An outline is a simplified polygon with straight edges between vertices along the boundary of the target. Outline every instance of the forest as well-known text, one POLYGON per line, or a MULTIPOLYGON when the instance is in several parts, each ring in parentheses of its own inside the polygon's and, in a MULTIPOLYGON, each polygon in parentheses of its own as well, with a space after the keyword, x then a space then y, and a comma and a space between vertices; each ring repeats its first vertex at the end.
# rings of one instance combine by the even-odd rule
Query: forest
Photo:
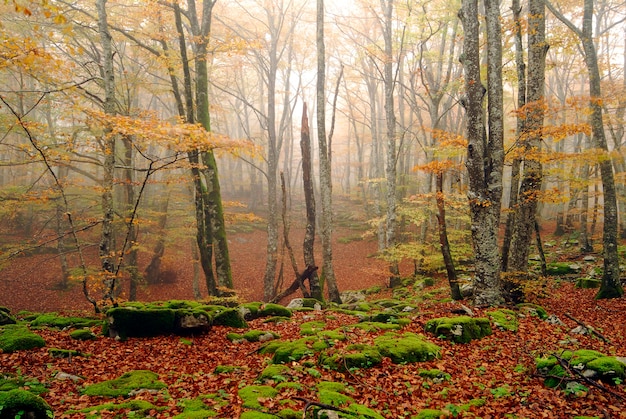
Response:
POLYGON ((402 0, 184 0, 98 0, 91 2, 56 0, 5 0, 0 7, 0 417, 81 417, 280 418, 625 417, 626 340, 623 262, 626 254, 626 129, 626 4, 618 0, 402 0))

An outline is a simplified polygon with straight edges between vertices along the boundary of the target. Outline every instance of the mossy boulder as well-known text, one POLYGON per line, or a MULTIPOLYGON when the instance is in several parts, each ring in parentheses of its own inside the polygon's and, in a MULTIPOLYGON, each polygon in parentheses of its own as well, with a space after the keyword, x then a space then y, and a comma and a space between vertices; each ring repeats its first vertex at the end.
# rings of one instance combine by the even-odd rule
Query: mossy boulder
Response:
POLYGON ((354 368, 369 368, 379 364, 382 362, 382 355, 376 347, 362 344, 352 344, 354 345, 349 345, 337 353, 329 354, 325 354, 320 357, 320 364, 333 370, 344 371, 354 368))
POLYGON ((84 414, 86 419, 96 419, 104 417, 113 412, 119 412, 115 417, 142 417, 150 417, 150 412, 159 410, 159 408, 150 402, 143 400, 130 400, 122 403, 107 403, 99 405, 87 407, 78 411, 68 411, 67 414, 82 413, 84 414))
POLYGON ((548 314, 546 310, 542 307, 538 305, 529 303, 522 303, 517 305, 517 307, 521 313, 529 315, 538 317, 543 320, 548 319, 548 314))
POLYGON ((242 314, 238 309, 234 308, 225 308, 222 310, 217 311, 213 319, 213 324, 217 326, 223 326, 237 328, 246 328, 247 324, 242 314))
POLYGON ((89 340, 93 340, 97 339, 97 336, 89 329, 76 329, 69 333, 69 335, 72 339, 84 341, 89 340))
POLYGON ((158 380, 158 374, 147 370, 135 370, 123 374, 119 378, 103 382, 90 385, 84 388, 82 392, 84 395, 93 396, 109 397, 113 398, 121 396, 126 397, 139 390, 153 390, 158 391, 167 387, 164 383, 158 380))
POLYGON ((588 277, 584 278, 579 278, 576 282, 575 286, 578 288, 583 289, 587 289, 600 288, 601 284, 601 280, 597 278, 593 278, 588 277))
POLYGON ((0 392, 0 418, 32 418, 41 419, 54 417, 54 412, 44 399, 28 391, 20 389, 5 391, 0 392))
POLYGON ((275 316, 286 317, 290 318, 292 316, 292 312, 290 309, 278 304, 269 303, 262 305, 259 311, 259 317, 268 317, 275 316))
POLYGON ((282 364, 274 364, 266 367, 259 375, 258 380, 262 382, 270 381, 281 382, 287 381, 291 370, 290 368, 282 364))
POLYGON ((459 343, 467 343, 474 339, 480 339, 491 334, 493 332, 488 318, 477 318, 466 316, 459 316, 457 317, 451 317, 437 318, 430 320, 426 323, 425 330, 430 333, 438 337, 442 337, 449 340, 459 343))
POLYGON ((226 337, 231 341, 236 343, 253 342, 264 342, 276 339, 280 336, 275 333, 261 330, 249 330, 243 334, 235 333, 234 332, 228 333, 226 337))
POLYGON ((31 327, 47 327, 60 329, 73 328, 80 328, 96 326, 102 324, 102 320, 100 319, 77 317, 71 317, 63 316, 53 312, 54 313, 47 313, 39 315, 30 323, 31 327))
POLYGON ((304 336, 311 336, 315 335, 320 332, 326 327, 326 323, 322 321, 311 321, 300 324, 300 334, 304 336))
POLYGON ((547 264, 547 274, 553 276, 560 276, 564 275, 577 274, 581 269, 580 265, 564 262, 554 262, 547 264))
POLYGON ((602 380, 613 384, 615 379, 623 380, 626 376, 626 365, 615 357, 605 355, 599 351, 582 349, 575 351, 566 351, 559 355, 561 361, 555 356, 541 357, 535 359, 537 371, 546 378, 543 383, 548 387, 552 388, 565 386, 566 380, 560 379, 567 376, 567 371, 561 364, 563 361, 567 366, 582 372, 587 377, 591 379, 602 380))
POLYGON ((23 350, 27 350, 44 347, 46 344, 45 340, 40 336, 32 331, 26 326, 22 324, 11 324, 0 327, 0 351, 7 353, 23 350))
POLYGON ((605 356, 594 359, 586 364, 586 369, 597 372, 599 380, 607 381, 609 382, 616 378, 622 380, 625 378, 625 365, 614 357, 605 356))
POLYGON ((10 314, 10 310, 6 307, 0 306, 0 326, 10 324, 15 324, 16 322, 16 318, 10 314))
POLYGON ((152 337, 171 334, 175 332, 175 310, 168 308, 144 308, 128 307, 124 306, 109 309, 106 313, 107 318, 108 334, 111 337, 119 337, 123 339, 130 337, 152 337))
POLYGON ((174 330, 176 334, 181 335, 200 334, 208 332, 211 328, 212 324, 212 316, 206 311, 199 308, 181 308, 175 310, 175 323, 174 330))
POLYGON ((273 354, 272 363, 279 364, 283 364, 288 362, 297 361, 305 357, 314 355, 325 349, 329 346, 327 342, 321 339, 310 337, 303 338, 291 341, 276 341, 270 342, 260 349, 261 354, 273 354))
POLYGON ((517 332, 519 327, 519 323, 517 315, 515 311, 507 309, 501 309, 493 311, 487 312, 487 316, 489 317, 495 326, 503 330, 517 332))
POLYGON ((392 362, 399 364, 404 363, 422 362, 431 360, 439 357, 441 348, 425 339, 424 337, 413 333, 408 332, 403 334, 389 333, 380 336, 375 339, 375 346, 382 355, 390 358, 392 362))

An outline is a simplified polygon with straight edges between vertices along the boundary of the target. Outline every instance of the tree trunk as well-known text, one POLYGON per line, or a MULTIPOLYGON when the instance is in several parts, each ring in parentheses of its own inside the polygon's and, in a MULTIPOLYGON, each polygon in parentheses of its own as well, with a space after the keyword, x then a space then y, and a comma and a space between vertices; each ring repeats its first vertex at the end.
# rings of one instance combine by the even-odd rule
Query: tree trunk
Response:
MULTIPOLYGON (((316 209, 312 176, 312 168, 311 153, 310 134, 307 109, 307 105, 305 101, 303 108, 301 127, 301 139, 300 143, 302 158, 302 166, 303 182, 306 210, 306 227, 303 245, 303 256, 306 267, 312 267, 316 266, 314 255, 315 227, 316 209)), ((321 288, 319 278, 315 270, 310 277, 310 291, 313 298, 323 301, 323 291, 321 288)))
MULTIPOLYGON (((114 211, 113 190, 115 162, 115 148, 116 136, 111 135, 111 129, 106 127, 102 139, 103 153, 104 157, 101 205, 103 214, 101 235, 99 245, 99 255, 101 263, 106 293, 103 299, 110 299, 113 303, 113 290, 115 282, 115 268, 114 233, 113 229, 114 211)), ((101 67, 105 95, 104 106, 104 112, 108 115, 114 115, 116 111, 115 86, 113 59, 112 38, 109 31, 106 8, 106 0, 97 0, 96 4, 98 12, 98 25, 102 50, 102 58, 101 67)))
MULTIPOLYGON (((617 248, 618 224, 617 201, 612 163, 610 158, 603 158, 599 163, 604 195, 603 255, 604 259, 604 270, 600 289, 596 295, 596 299, 623 297, 623 289, 620 283, 620 274, 618 253, 617 248)), ((593 8, 594 4, 593 0, 584 0, 584 5, 582 31, 566 18, 549 2, 546 2, 551 12, 578 36, 582 44, 589 80, 590 107, 591 113, 589 117, 592 130, 592 138, 594 147, 608 154, 608 148, 603 123, 601 85, 600 74, 592 30, 593 8)))
POLYGON ((165 251, 166 227, 168 215, 169 197, 169 193, 167 193, 164 199, 160 200, 157 206, 158 215, 157 222, 157 240, 153 250, 151 259, 144 271, 145 278, 148 284, 158 283, 161 272, 161 259, 165 251))
POLYGON ((445 209, 445 202, 443 190, 443 172, 439 170, 436 174, 436 197, 438 213, 437 215, 440 246, 442 253, 449 283, 451 291, 451 297, 455 300, 460 300, 463 298, 460 291, 456 271, 450 249, 447 232, 445 209))
POLYGON ((545 39, 545 5, 543 0, 529 0, 528 71, 526 94, 527 102, 519 116, 524 119, 523 129, 519 140, 522 146, 523 160, 523 174, 516 206, 511 245, 511 254, 508 268, 512 271, 523 272, 528 271, 528 258, 533 235, 538 203, 543 177, 543 170, 539 155, 541 150, 542 134, 544 121, 545 59, 548 48, 545 39))
POLYGON ((503 302, 500 280, 500 258, 497 241, 499 226, 502 189, 503 153, 503 132, 501 35, 498 2, 493 0, 485 0, 487 28, 488 78, 488 106, 489 136, 486 135, 482 106, 485 90, 481 82, 480 74, 478 0, 463 0, 460 15, 465 31, 463 64, 465 72, 467 131, 468 144, 467 165, 469 181, 468 195, 470 207, 471 227, 475 256, 474 304, 478 306, 496 305, 503 302))
POLYGON ((327 146, 325 122, 325 57, 324 34, 324 0, 317 0, 317 34, 316 38, 317 48, 317 87, 316 91, 317 101, 317 120, 320 169, 320 185, 322 209, 322 230, 321 235, 322 239, 323 275, 328 288, 329 300, 336 303, 342 303, 335 277, 332 258, 332 183, 330 161, 330 151, 327 146))

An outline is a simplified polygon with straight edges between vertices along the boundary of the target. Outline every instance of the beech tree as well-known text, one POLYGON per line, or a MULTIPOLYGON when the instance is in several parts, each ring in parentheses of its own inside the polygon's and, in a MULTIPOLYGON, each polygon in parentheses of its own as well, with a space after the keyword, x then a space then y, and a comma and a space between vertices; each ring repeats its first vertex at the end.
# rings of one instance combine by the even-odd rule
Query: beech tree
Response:
POLYGON ((459 16, 463 24, 465 34, 462 61, 465 72, 465 96, 463 101, 467 120, 467 168, 469 179, 468 199, 470 208, 472 237, 475 255, 474 302, 477 306, 487 306, 500 304, 503 300, 500 285, 500 254, 497 240, 499 227, 502 190, 504 156, 503 141, 504 132, 503 123, 502 48, 499 4, 498 0, 484 0, 486 14, 487 88, 483 86, 480 71, 480 28, 478 14, 478 0, 463 0, 459 16), (487 111, 487 121, 483 117, 483 103, 485 92, 488 96, 487 111))
MULTIPOLYGON (((549 10, 577 36, 581 43, 589 80, 590 109, 589 122, 592 132, 593 147, 604 154, 609 152, 604 128, 602 103, 601 81, 597 55, 593 37, 593 26, 594 4, 593 0, 584 0, 582 27, 578 27, 550 2, 546 0, 546 4, 549 10)), ((618 230, 618 212, 616 190, 612 162, 608 157, 599 160, 602 183, 604 204, 603 245, 604 267, 601 286, 595 298, 614 298, 624 296, 620 281, 620 271, 617 244, 618 230)))

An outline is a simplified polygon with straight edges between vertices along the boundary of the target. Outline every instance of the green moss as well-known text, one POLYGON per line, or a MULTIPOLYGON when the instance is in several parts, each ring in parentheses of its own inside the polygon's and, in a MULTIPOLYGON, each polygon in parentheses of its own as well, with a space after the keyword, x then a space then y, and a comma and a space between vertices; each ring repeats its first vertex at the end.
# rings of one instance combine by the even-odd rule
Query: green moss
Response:
POLYGON ((215 367, 214 372, 216 374, 225 374, 230 373, 241 370, 243 368, 242 367, 231 365, 219 365, 215 367))
POLYGON ((601 280, 594 278, 578 278, 574 287, 582 289, 587 289, 600 288, 601 284, 601 280))
POLYGON ((84 341, 89 340, 94 340, 98 338, 96 336, 91 330, 87 329, 77 329, 69 333, 69 335, 72 339, 84 341))
POLYGON ((280 364, 273 364, 275 365, 270 365, 263 370, 257 379, 263 382, 263 381, 274 380, 272 381, 281 382, 288 381, 288 377, 290 372, 290 368, 284 365, 280 364))
POLYGON ((375 332, 385 330, 398 330, 402 328, 402 326, 398 324, 388 323, 383 323, 375 322, 366 321, 356 324, 350 325, 349 327, 362 329, 367 332, 375 332))
POLYGON ((337 407, 341 407, 349 404, 354 402, 354 399, 348 396, 336 391, 328 390, 323 390, 319 390, 318 395, 319 399, 321 403, 328 404, 337 407))
POLYGON ((241 419, 276 419, 276 415, 272 414, 265 413, 257 411, 245 411, 238 417, 241 419))
POLYGON ((557 364, 550 369, 548 373, 549 377, 546 378, 544 382, 545 386, 549 388, 555 388, 560 386, 564 384, 563 380, 561 378, 566 376, 567 374, 564 368, 559 364, 557 364))
POLYGON ((268 303, 260 307, 259 315, 262 317, 278 316, 282 317, 286 317, 290 318, 292 315, 292 311, 284 306, 277 304, 268 303))
POLYGON ((290 318, 289 317, 277 316, 273 316, 275 317, 271 317, 264 320, 264 323, 273 323, 277 324, 286 322, 290 321, 290 318))
POLYGON ((205 419, 212 418, 217 416, 217 412, 208 410, 196 410, 194 411, 186 411, 173 417, 173 419, 205 419))
POLYGON ((236 328, 243 328, 247 327, 247 324, 239 310, 234 308, 225 308, 225 309, 215 314, 215 316, 213 320, 213 324, 219 326, 224 326, 236 328))
POLYGON ((18 323, 15 317, 10 314, 10 310, 6 307, 0 306, 0 325, 14 324, 18 323))
POLYGON ((336 341, 343 341, 347 339, 346 334, 339 330, 325 330, 318 333, 317 336, 323 339, 331 340, 336 341))
POLYGON ((331 369, 341 371, 349 370, 353 368, 368 368, 380 364, 382 361, 382 356, 376 347, 360 344, 353 344, 355 345, 350 345, 340 352, 327 356, 323 356, 319 359, 321 364, 331 369))
POLYGON ((432 409, 422 409, 418 414, 411 417, 411 419, 440 419, 443 415, 444 417, 444 412, 440 410, 432 409))
POLYGON ((378 419, 384 419, 386 418, 374 410, 365 406, 353 403, 348 406, 346 410, 355 413, 355 416, 359 418, 378 419))
POLYGON ((387 333, 375 339, 375 345, 381 355, 389 357, 395 363, 403 363, 422 362, 438 358, 441 350, 441 348, 422 337, 416 334, 407 332, 401 335, 393 333, 387 333))
POLYGON ((231 341, 244 341, 251 342, 266 341, 275 339, 279 337, 278 335, 272 332, 259 330, 250 330, 243 334, 240 334, 232 332, 227 334, 226 337, 231 341))
POLYGON ((466 316, 450 317, 438 318, 430 320, 426 323, 425 330, 438 337, 442 337, 458 343, 467 343, 474 339, 479 339, 492 333, 490 324, 488 318, 477 318, 466 316))
POLYGON ((341 393, 346 391, 346 385, 342 383, 331 381, 322 381, 316 384, 316 386, 318 391, 320 391, 324 390, 337 392, 341 393))
POLYGON ((38 316, 38 317, 31 321, 31 327, 48 327, 62 329, 73 327, 78 328, 97 326, 102 324, 102 320, 98 319, 94 319, 77 317, 69 317, 61 316, 56 313, 46 313, 38 316))
POLYGON ((438 382, 449 381, 451 378, 450 374, 444 372, 438 369, 432 369, 428 370, 422 369, 418 371, 418 375, 423 378, 438 382))
POLYGON ((263 303, 261 302, 250 302, 239 305, 239 309, 243 314, 244 319, 249 320, 255 319, 259 317, 259 311, 263 303))
POLYGON ((552 276, 556 276, 572 274, 576 274, 580 269, 580 266, 565 262, 554 262, 547 264, 547 274, 552 276))
POLYGON ((548 318, 548 314, 546 310, 542 307, 538 305, 529 303, 522 303, 517 305, 518 308, 522 311, 538 317, 543 320, 547 319, 548 318))
POLYGON ((54 418, 54 413, 52 409, 44 399, 28 391, 19 389, 0 392, 0 417, 5 418, 36 417, 34 418, 54 418))
POLYGON ((174 333, 175 327, 175 311, 168 308, 146 308, 140 309, 132 307, 117 307, 108 310, 107 313, 109 333, 118 336, 123 339, 130 337, 151 337, 170 334, 174 333))
POLYGON ((598 351, 592 350, 583 349, 573 352, 567 351, 563 353, 562 358, 568 360, 573 365, 577 365, 581 364, 586 365, 591 361, 605 356, 604 354, 598 351))
POLYGON ((294 361, 297 361, 307 356, 313 355, 317 352, 325 349, 329 346, 325 341, 309 337, 296 340, 284 342, 280 341, 271 342, 261 348, 260 352, 264 354, 273 354, 272 362, 276 364, 281 364, 294 361))
POLYGON ((168 308, 176 310, 179 309, 194 309, 198 308, 202 305, 196 301, 184 300, 170 300, 162 303, 163 308, 168 308))
POLYGON ((517 313, 511 310, 507 309, 498 309, 500 310, 491 311, 487 313, 488 317, 492 320, 495 326, 507 331, 517 332, 519 327, 519 322, 517 317, 517 313))
POLYGON ((285 409, 280 410, 277 414, 278 417, 282 419, 301 419, 303 415, 303 413, 294 410, 289 408, 285 408, 285 409))
POLYGON ((82 393, 89 396, 116 397, 123 396, 127 396, 134 390, 144 389, 153 390, 160 390, 167 387, 164 383, 158 380, 158 374, 147 370, 134 370, 126 373, 116 379, 90 385, 84 388, 82 393))
POLYGON ((48 390, 45 385, 41 383, 36 379, 21 375, 5 374, 0 374, 0 392, 13 390, 18 389, 25 389, 30 392, 34 394, 40 395, 47 392, 48 390))
POLYGON ((363 291, 367 294, 374 294, 378 293, 382 291, 382 286, 373 286, 363 291))
POLYGON ((239 397, 243 400, 243 407, 261 409, 262 407, 259 402, 259 398, 272 398, 278 395, 278 390, 270 386, 260 385, 254 385, 241 388, 238 392, 239 397))
POLYGON ((46 344, 45 340, 40 336, 32 332, 24 324, 18 324, 12 325, 13 324, 0 327, 0 351, 7 353, 23 350, 27 350, 44 347, 46 344))
POLYGON ((326 323, 321 321, 311 321, 309 322, 305 322, 300 325, 300 334, 304 336, 308 336, 315 335, 321 331, 325 329, 326 323))
POLYGON ((603 356, 595 359, 587 363, 586 367, 599 373, 601 379, 614 378, 625 378, 625 365, 614 357, 603 356))
POLYGON ((281 382, 277 384, 276 384, 275 388, 280 391, 287 389, 293 389, 299 391, 300 391, 304 390, 304 386, 299 383, 295 382, 281 382))
POLYGON ((86 419, 98 419, 106 415, 103 414, 118 411, 124 411, 124 417, 132 416, 137 417, 150 417, 150 410, 160 410, 156 406, 149 402, 142 400, 132 400, 122 403, 108 403, 95 406, 91 406, 78 411, 68 411, 67 414, 80 413, 84 413, 86 419))

